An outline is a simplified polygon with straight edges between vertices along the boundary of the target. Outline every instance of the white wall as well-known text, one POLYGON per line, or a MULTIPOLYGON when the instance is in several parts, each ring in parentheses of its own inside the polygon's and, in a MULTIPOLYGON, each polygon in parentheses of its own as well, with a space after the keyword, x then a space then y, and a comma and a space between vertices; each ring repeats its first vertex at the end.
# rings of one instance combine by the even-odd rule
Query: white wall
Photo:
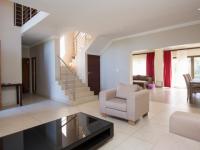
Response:
MULTIPOLYGON (((13 3, 9 1, 5 0, 0 0, 0 30, 1 50, 1 79, 2 83, 22 83, 22 78, 21 51, 21 37, 20 28, 14 26, 14 10, 13 3)), ((11 105, 16 103, 16 97, 15 88, 4 88, 2 92, 2 99, 3 105, 11 105)))
POLYGON ((69 65, 72 61, 72 56, 74 56, 74 46, 73 41, 74 43, 73 39, 74 41, 74 33, 72 32, 66 32, 68 33, 64 33, 61 37, 65 38, 64 39, 62 43, 60 43, 60 48, 62 48, 62 50, 60 50, 60 57, 64 60, 67 65, 69 65))
POLYGON ((22 46, 22 58, 30 58, 30 48, 26 46, 22 46))
POLYGON ((57 82, 56 79, 56 59, 57 43, 59 39, 54 39, 46 42, 37 46, 31 48, 30 51, 30 56, 32 57, 36 57, 36 85, 37 83, 36 93, 43 96, 48 97, 48 98, 60 101, 65 102, 68 100, 68 97, 64 96, 64 94, 57 82))
POLYGON ((192 25, 192 26, 160 32, 142 36, 129 38, 116 41, 113 42, 110 47, 105 50, 101 57, 101 88, 104 89, 112 88, 114 87, 120 82, 130 83, 131 79, 131 66, 130 68, 131 60, 131 53, 134 51, 146 49, 156 49, 170 46, 186 44, 195 43, 199 43, 200 41, 200 25, 192 25))
MULTIPOLYGON (((77 75, 82 82, 88 84, 88 65, 87 54, 93 54, 89 52, 90 50, 90 49, 95 41, 95 38, 92 38, 90 42, 90 43, 83 48, 81 49, 78 48, 76 53, 75 62, 75 67, 77 75)), ((96 53, 95 51, 94 55, 96 53)))
POLYGON ((102 36, 98 36, 98 37, 95 38, 95 36, 93 41, 87 50, 87 54, 96 55, 101 55, 101 51, 98 50, 102 50, 106 47, 105 46, 109 45, 109 44, 111 40, 112 39, 108 38, 102 36))
POLYGON ((75 60, 75 64, 76 72, 79 78, 83 83, 87 83, 87 74, 86 76, 87 72, 87 58, 86 49, 81 49, 80 51, 80 48, 77 52, 75 60))

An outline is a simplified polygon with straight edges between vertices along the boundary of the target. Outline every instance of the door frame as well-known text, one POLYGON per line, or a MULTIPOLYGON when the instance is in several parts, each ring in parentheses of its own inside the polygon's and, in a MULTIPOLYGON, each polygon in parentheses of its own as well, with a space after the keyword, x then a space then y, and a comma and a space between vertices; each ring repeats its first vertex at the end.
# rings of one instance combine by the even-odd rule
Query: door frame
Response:
POLYGON ((23 70, 24 72, 23 67, 23 63, 24 59, 26 62, 27 60, 29 64, 28 71, 28 81, 25 82, 28 82, 28 91, 26 92, 25 93, 30 93, 31 91, 30 84, 31 86, 30 77, 31 72, 30 74, 31 63, 30 58, 24 57, 22 59, 22 92, 23 94, 24 92, 23 89, 24 91, 23 84, 23 70))
POLYGON ((35 94, 36 92, 37 87, 37 83, 36 80, 37 82, 36 71, 37 67, 36 63, 37 65, 36 60, 37 60, 36 57, 32 57, 31 60, 31 77, 32 89, 32 93, 35 94))
MULTIPOLYGON (((89 87, 89 56, 94 56, 99 57, 99 89, 98 93, 95 93, 95 95, 98 95, 101 89, 101 67, 100 60, 100 56, 98 55, 87 54, 87 60, 86 58, 87 62, 87 66, 86 64, 87 68, 86 66, 87 74, 87 82, 89 87)), ((94 90, 94 92, 95 92, 95 91, 94 90)))

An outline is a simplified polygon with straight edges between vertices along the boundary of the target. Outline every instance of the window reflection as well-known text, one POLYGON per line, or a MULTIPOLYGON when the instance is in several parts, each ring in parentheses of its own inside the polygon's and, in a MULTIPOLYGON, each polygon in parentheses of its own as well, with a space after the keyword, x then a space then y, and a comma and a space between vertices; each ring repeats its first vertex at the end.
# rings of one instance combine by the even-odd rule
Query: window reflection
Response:
POLYGON ((67 126, 66 125, 67 121, 67 117, 62 117, 61 119, 62 133, 66 138, 67 135, 67 126))

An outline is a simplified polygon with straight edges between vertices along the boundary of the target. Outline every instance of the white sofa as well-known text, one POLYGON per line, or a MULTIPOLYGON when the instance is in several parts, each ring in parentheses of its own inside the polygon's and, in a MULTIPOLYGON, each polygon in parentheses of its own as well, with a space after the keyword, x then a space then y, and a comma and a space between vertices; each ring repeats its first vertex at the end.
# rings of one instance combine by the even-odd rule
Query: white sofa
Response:
POLYGON ((107 115, 113 116, 121 118, 128 120, 130 124, 135 124, 137 120, 139 120, 140 117, 148 115, 149 109, 149 91, 147 90, 141 90, 137 91, 133 89, 133 88, 127 85, 127 87, 124 85, 123 85, 116 89, 112 89, 103 91, 100 92, 100 99, 99 97, 100 103, 100 111, 104 116, 107 115))
POLYGON ((178 111, 174 113, 170 116, 169 127, 169 129, 170 133, 165 135, 165 136, 160 138, 158 142, 154 147, 153 150, 200 150, 200 114, 183 112, 178 111))
POLYGON ((189 138, 193 140, 199 141, 200 143, 200 116, 199 114, 183 112, 176 111, 178 112, 173 113, 170 118, 170 122, 169 126, 170 132, 175 134, 189 138))

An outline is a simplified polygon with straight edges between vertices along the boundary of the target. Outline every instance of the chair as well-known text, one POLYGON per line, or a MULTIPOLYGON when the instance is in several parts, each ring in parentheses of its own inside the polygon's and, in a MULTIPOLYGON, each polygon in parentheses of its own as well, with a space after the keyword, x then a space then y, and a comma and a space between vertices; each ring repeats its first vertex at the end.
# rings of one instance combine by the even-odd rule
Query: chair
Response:
POLYGON ((129 89, 130 88, 123 87, 120 89, 121 88, 107 90, 103 91, 100 92, 100 111, 104 116, 108 115, 117 117, 122 118, 128 120, 129 124, 135 124, 137 120, 141 117, 147 116, 149 111, 149 91, 147 90, 134 91, 129 89), (123 96, 119 97, 119 93, 123 93, 123 96))
POLYGON ((190 75, 191 74, 184 74, 183 76, 185 80, 187 88, 187 101, 190 101, 191 103, 192 98, 192 94, 195 93, 199 93, 200 91, 200 87, 195 85, 192 85, 190 82, 192 79, 190 75))
POLYGON ((190 97, 191 90, 190 92, 191 89, 190 84, 190 80, 187 74, 183 74, 183 78, 184 77, 187 89, 187 101, 191 101, 190 100, 191 95, 190 97))
POLYGON ((190 74, 186 74, 187 77, 190 82, 192 79, 192 78, 190 74))

